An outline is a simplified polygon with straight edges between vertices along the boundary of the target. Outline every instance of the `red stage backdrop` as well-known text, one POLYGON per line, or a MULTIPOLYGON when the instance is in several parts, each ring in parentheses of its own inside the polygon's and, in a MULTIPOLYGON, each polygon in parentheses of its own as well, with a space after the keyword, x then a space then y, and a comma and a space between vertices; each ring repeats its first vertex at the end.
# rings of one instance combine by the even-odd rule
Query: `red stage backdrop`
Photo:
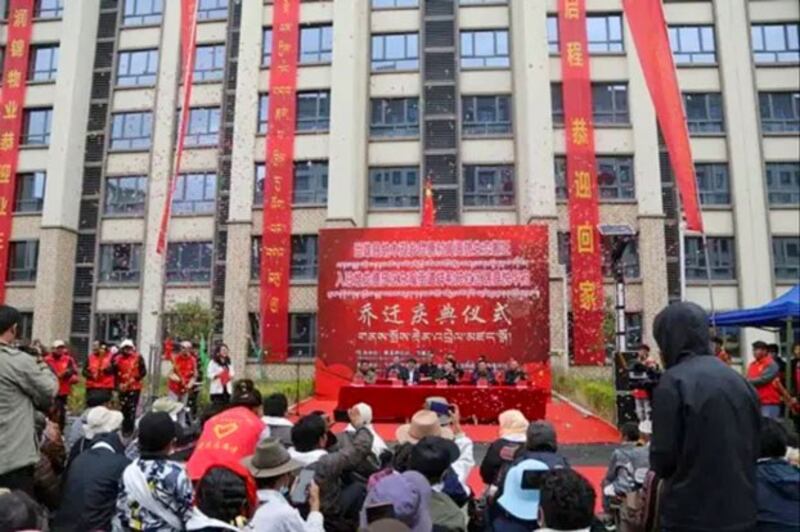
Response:
POLYGON ((559 25, 561 40, 561 57, 567 155, 567 176, 570 231, 571 281, 573 324, 573 351, 575 364, 582 365, 602 364, 605 360, 602 331, 604 297, 603 292, 601 243, 598 228, 599 217, 597 171, 595 153, 589 57, 587 45, 585 0, 559 0, 559 25))
POLYGON ((260 338, 265 358, 270 361, 281 361, 287 359, 288 343, 288 320, 291 248, 291 236, 294 153, 299 25, 299 0, 275 0, 273 7, 273 36, 270 75, 268 120, 269 127, 266 142, 266 174, 264 186, 263 225, 260 270, 260 338))
POLYGON ((15 192, 15 182, 26 90, 29 51, 32 30, 33 0, 11 0, 8 13, 7 40, 3 69, 3 77, 0 119, 0 302, 4 302, 8 259, 8 244, 12 229, 15 192))
POLYGON ((329 229, 320 231, 320 252, 318 306, 318 350, 316 388, 318 395, 335 397, 339 386, 350 382, 358 361, 363 359, 385 365, 396 355, 403 358, 430 351, 438 359, 452 352, 459 360, 475 361, 480 354, 495 362, 505 362, 512 357, 525 364, 535 383, 549 389, 549 284, 547 227, 529 226, 459 226, 414 228, 329 229))

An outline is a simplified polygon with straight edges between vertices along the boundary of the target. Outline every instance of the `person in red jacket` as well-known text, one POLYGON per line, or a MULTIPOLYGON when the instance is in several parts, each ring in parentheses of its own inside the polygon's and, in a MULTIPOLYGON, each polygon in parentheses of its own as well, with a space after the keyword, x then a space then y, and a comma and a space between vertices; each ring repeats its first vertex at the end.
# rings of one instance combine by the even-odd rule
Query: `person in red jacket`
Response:
POLYGON ((776 418, 780 415, 781 397, 779 390, 774 381, 779 377, 778 365, 769 354, 767 343, 760 341, 756 341, 752 345, 755 360, 749 366, 747 372, 747 380, 756 390, 760 401, 762 417, 776 418))
POLYGON ((143 357, 136 351, 132 340, 124 340, 120 345, 120 351, 113 360, 115 380, 119 396, 120 407, 124 417, 122 427, 123 434, 131 434, 135 426, 136 413, 142 388, 142 382, 147 373, 143 357))
POLYGON ((63 432, 65 422, 67 401, 72 390, 72 385, 78 381, 78 368, 75 361, 69 352, 64 342, 60 340, 56 340, 53 344, 51 352, 44 356, 44 360, 51 369, 58 379, 59 387, 52 409, 52 418, 63 432))
POLYGON ((197 360, 192 351, 192 346, 191 342, 185 341, 180 343, 180 350, 172 356, 172 369, 168 378, 169 398, 187 405, 188 399, 197 379, 197 360))
POLYGON ((86 409, 90 405, 94 405, 107 403, 112 399, 115 382, 114 376, 115 372, 112 362, 112 356, 109 351, 105 342, 96 342, 93 351, 88 356, 82 372, 85 379, 86 393, 86 409))

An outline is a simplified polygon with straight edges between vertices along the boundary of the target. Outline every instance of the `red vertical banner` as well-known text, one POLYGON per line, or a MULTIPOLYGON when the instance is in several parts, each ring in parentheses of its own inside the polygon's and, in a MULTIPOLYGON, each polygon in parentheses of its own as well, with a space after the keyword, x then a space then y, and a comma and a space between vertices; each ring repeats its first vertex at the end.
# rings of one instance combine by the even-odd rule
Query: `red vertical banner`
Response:
POLYGON ((679 191, 688 230, 703 232, 703 224, 698 198, 696 177, 685 114, 667 31, 666 23, 661 0, 623 0, 624 12, 636 46, 639 59, 668 151, 679 191))
POLYGON ((598 227, 599 217, 597 171, 595 152, 589 56, 587 44, 586 15, 585 0, 559 0, 559 21, 566 145, 566 178, 569 195, 570 247, 572 278, 573 347, 575 365, 603 364, 605 359, 602 329, 604 307, 601 242, 598 227))
POLYGON ((179 115, 178 131, 174 161, 164 205, 157 243, 157 254, 164 254, 166 250, 168 232, 175 186, 180 170, 186 135, 188 128, 191 96, 192 90, 195 53, 197 18, 197 0, 181 0, 181 44, 182 86, 182 100, 179 115))
POLYGON ((2 98, 0 102, 0 302, 5 301, 5 285, 8 262, 9 240, 11 235, 13 219, 13 206, 15 195, 15 183, 22 129, 23 109, 24 109, 33 14, 33 0, 11 0, 9 4, 7 32, 7 43, 3 67, 2 98))
POLYGON ((260 270, 260 339, 265 359, 272 361, 283 361, 288 357, 290 271, 293 176, 299 31, 299 0, 276 0, 273 5, 272 48, 269 89, 268 132, 266 143, 266 153, 262 236, 260 270))

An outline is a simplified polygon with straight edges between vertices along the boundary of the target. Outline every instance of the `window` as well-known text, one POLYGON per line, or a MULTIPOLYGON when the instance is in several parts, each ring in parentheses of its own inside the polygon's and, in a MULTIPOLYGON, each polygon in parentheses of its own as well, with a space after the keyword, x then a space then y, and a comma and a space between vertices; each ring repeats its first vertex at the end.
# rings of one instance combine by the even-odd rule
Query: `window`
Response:
POLYGON ((624 51, 622 31, 622 19, 621 15, 602 15, 598 16, 586 16, 587 36, 587 45, 589 53, 620 53, 624 51))
POLYGON ((501 165, 497 166, 464 166, 464 185, 463 202, 464 206, 473 207, 512 206, 514 202, 514 168, 510 165, 501 165))
POLYGON ((800 278, 800 237, 773 237, 772 242, 775 278, 778 280, 784 280, 796 283, 798 278, 800 278))
POLYGON ((140 281, 142 262, 142 258, 141 254, 142 248, 142 244, 126 243, 116 243, 114 244, 102 244, 100 247, 100 282, 115 283, 137 283, 140 281))
POLYGON ((63 0, 37 0, 35 6, 35 12, 34 17, 40 19, 61 18, 63 13, 63 0))
POLYGON ((721 93, 684 93, 683 97, 688 129, 691 134, 701 134, 710 133, 715 134, 724 132, 724 124, 721 93))
MULTIPOLYGON (((735 254, 733 238, 729 237, 707 237, 709 259, 710 263, 710 276, 712 280, 732 280, 736 278, 735 267, 735 254)), ((705 254, 703 250, 702 237, 687 237, 685 243, 686 264, 685 269, 686 278, 690 280, 707 280, 707 270, 705 254)))
POLYGON ((676 65, 697 64, 712 64, 716 63, 715 43, 714 30, 713 26, 670 26, 668 30, 670 43, 676 65))
POLYGON ((20 312, 20 319, 18 323, 18 338, 28 340, 32 339, 33 324, 34 316, 33 312, 20 312))
POLYGON ((383 168, 371 168, 369 172, 369 206, 373 209, 417 209, 420 204, 420 192, 419 169, 415 167, 387 167, 383 168))
POLYGON ((265 163, 258 163, 255 167, 254 201, 254 208, 259 208, 263 206, 264 184, 266 176, 265 163))
POLYGON ((215 44, 213 45, 201 45, 196 48, 193 78, 195 82, 221 81, 224 76, 225 56, 225 44, 215 44))
POLYGON ((327 131, 329 128, 330 106, 330 95, 329 91, 316 91, 314 92, 299 92, 297 95, 297 122, 296 126, 298 131, 327 131))
POLYGON ((643 320, 643 316, 641 312, 625 312, 626 330, 626 345, 629 350, 635 350, 641 347, 642 343, 643 320))
POLYGON ((262 59, 261 66, 267 68, 271 65, 272 43, 272 28, 264 28, 263 32, 262 45, 262 59))
POLYGON ((333 40, 333 30, 331 25, 303 27, 300 30, 300 47, 299 64, 310 64, 331 63, 333 40))
POLYGON ((261 243, 262 240, 260 236, 251 237, 251 258, 250 279, 257 282, 260 278, 261 243))
POLYGON ((10 242, 8 256, 8 267, 7 280, 10 282, 16 281, 23 282, 31 282, 36 280, 37 272, 38 250, 38 241, 34 240, 28 240, 26 241, 20 241, 10 242))
POLYGON ((629 114, 627 85, 623 84, 613 84, 600 83, 592 85, 593 118, 597 124, 628 124, 630 121, 629 114))
POLYGON ((119 53, 119 59, 117 67, 117 76, 116 85, 122 87, 133 87, 152 86, 156 84, 159 54, 157 49, 149 50, 123 51, 119 53))
MULTIPOLYGON (((635 186, 633 170, 633 157, 621 156, 599 156, 596 158, 598 167, 597 174, 600 200, 626 200, 635 198, 635 186)), ((566 158, 558 155, 555 159, 556 194, 558 200, 568 199, 568 188, 566 182, 566 158)))
POLYGON ((487 4, 485 5, 500 4, 507 3, 507 0, 459 0, 459 4, 468 6, 471 5, 478 5, 487 4))
POLYGON ((259 94, 258 121, 257 130, 258 134, 266 134, 268 130, 269 102, 269 94, 259 94))
POLYGON ((695 165, 696 174, 700 200, 701 205, 729 205, 731 202, 728 166, 724 163, 701 163, 695 165))
POLYGON ((138 315, 135 313, 115 313, 111 314, 97 313, 95 319, 95 340, 113 343, 118 343, 125 339, 136 339, 138 332, 138 315))
POLYGON ((198 0, 197 5, 197 20, 218 20, 227 18, 228 8, 228 0, 198 0))
POLYGON ((127 113, 119 113, 112 115, 112 126, 110 146, 110 150, 127 150, 131 151, 140 150, 147 150, 151 147, 152 124, 152 112, 129 112, 127 113))
POLYGON ((415 137, 419 135, 419 98, 394 98, 390 99, 371 99, 371 115, 370 136, 375 137, 415 137))
POLYGON ((114 176, 106 178, 106 183, 104 197, 104 214, 109 215, 119 215, 136 216, 144 213, 147 190, 147 180, 146 176, 114 176))
POLYGON ((123 18, 123 26, 156 25, 161 23, 163 8, 163 0, 125 0, 125 4, 123 18))
POLYGON ((795 205, 800 204, 800 163, 796 162, 770 162, 765 164, 768 195, 768 200, 770 205, 795 205))
POLYGON ((800 61, 800 40, 798 36, 798 30, 800 26, 796 23, 788 23, 784 24, 754 24, 751 28, 751 38, 755 63, 759 64, 780 63, 795 63, 800 61))
POLYGON ((220 117, 221 112, 219 107, 201 107, 190 109, 187 133, 185 137, 185 145, 188 147, 194 147, 217 146, 219 141, 220 117))
POLYGON ((766 133, 796 132, 800 131, 800 92, 761 92, 759 98, 762 130, 766 133))
POLYGON ((292 358, 312 358, 316 356, 316 339, 317 333, 316 314, 308 313, 289 313, 289 351, 288 356, 292 358))
POLYGON ((372 5, 373 9, 384 9, 397 8, 414 7, 418 7, 418 0, 372 0, 372 5))
POLYGON ((418 70, 419 66, 418 33, 408 33, 406 34, 387 34, 373 35, 371 41, 371 65, 372 71, 418 70))
POLYGON ((23 116, 23 128, 22 145, 28 145, 45 146, 49 145, 51 129, 52 115, 52 108, 41 108, 39 109, 25 109, 23 116))
POLYGON ((310 205, 323 206, 327 204, 328 182, 328 161, 300 161, 294 163, 293 196, 293 205, 310 205))
POLYGON ((508 36, 508 30, 490 30, 486 31, 462 31, 460 35, 461 68, 506 68, 510 66, 508 36))
POLYGON ((462 120, 463 134, 479 136, 511 134, 512 130, 511 123, 511 100, 509 95, 499 95, 495 96, 462 96, 462 120))
MULTIPOLYGON (((627 244, 620 260, 623 270, 624 277, 628 279, 635 279, 640 278, 640 266, 638 250, 638 240, 634 239, 627 244)), ((601 240, 603 259, 602 269, 604 277, 614 278, 614 272, 611 254, 616 243, 614 237, 601 236, 601 240)))
POLYGON ((558 20, 557 16, 548 16, 546 20, 546 29, 547 33, 548 49, 551 54, 559 54, 559 35, 558 20))
POLYGON ((211 278, 213 248, 211 242, 176 242, 168 244, 167 257, 166 280, 168 284, 203 283, 208 283, 211 278))
POLYGON ((209 214, 215 212, 217 175, 211 171, 210 173, 188 173, 179 175, 176 181, 172 204, 172 212, 177 215, 198 214, 209 214))
POLYGON ((18 174, 16 178, 14 212, 19 213, 30 213, 42 211, 45 191, 46 174, 43 170, 38 172, 18 174))
POLYGON ((301 280, 311 280, 316 279, 318 271, 318 264, 317 249, 318 239, 316 235, 292 235, 291 240, 292 251, 291 254, 291 278, 301 280))
POLYGON ((30 50, 30 57, 29 62, 30 66, 28 75, 29 81, 42 82, 55 80, 57 75, 59 55, 59 45, 49 45, 47 46, 32 46, 30 50))
POLYGON ((551 114, 554 125, 563 125, 565 119, 563 103, 563 83, 551 83, 551 114))

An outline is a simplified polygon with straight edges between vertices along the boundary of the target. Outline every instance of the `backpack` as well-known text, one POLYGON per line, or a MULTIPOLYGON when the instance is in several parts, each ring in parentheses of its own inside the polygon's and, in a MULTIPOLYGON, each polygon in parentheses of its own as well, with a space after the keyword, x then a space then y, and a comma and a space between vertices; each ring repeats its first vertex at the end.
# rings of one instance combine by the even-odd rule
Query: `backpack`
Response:
POLYGON ((661 489, 661 482, 652 471, 648 471, 641 489, 629 492, 623 498, 619 513, 619 523, 618 528, 619 532, 650 532, 658 529, 658 501, 661 489))

